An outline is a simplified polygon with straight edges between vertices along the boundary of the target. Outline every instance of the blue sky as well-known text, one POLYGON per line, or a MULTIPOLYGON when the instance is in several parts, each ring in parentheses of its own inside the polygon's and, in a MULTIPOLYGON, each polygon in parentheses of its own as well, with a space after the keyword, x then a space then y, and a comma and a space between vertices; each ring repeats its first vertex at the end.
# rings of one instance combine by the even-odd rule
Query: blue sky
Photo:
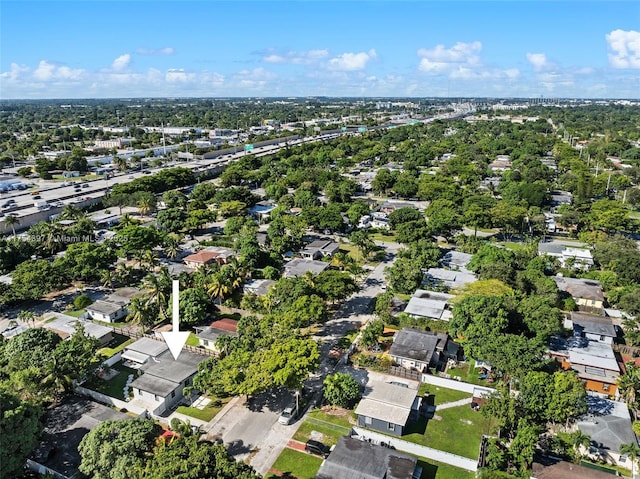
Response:
POLYGON ((0 98, 72 98, 282 96, 442 96, 640 98, 640 1, 632 1, 417 1, 233 1, 56 1, 0 1, 0 98))

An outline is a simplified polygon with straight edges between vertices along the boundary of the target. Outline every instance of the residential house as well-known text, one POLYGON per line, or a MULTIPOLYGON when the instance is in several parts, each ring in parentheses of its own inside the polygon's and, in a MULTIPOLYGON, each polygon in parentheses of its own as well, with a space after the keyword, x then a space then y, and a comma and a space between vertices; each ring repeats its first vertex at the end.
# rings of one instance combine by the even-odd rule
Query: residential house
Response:
POLYGON ((213 322, 209 326, 203 327, 195 327, 197 337, 199 341, 199 345, 207 349, 217 352, 219 352, 216 346, 216 342, 220 336, 238 336, 237 329, 238 321, 228 318, 224 318, 213 322))
POLYGON ((246 294, 253 294, 257 296, 262 296, 266 295, 271 288, 277 281, 266 279, 252 279, 243 285, 243 292, 246 294))
POLYGON ((78 470, 81 461, 81 457, 78 451, 78 447, 84 436, 102 422, 108 420, 128 420, 134 418, 111 408, 79 396, 71 395, 65 397, 58 405, 46 411, 44 418, 44 428, 38 445, 27 460, 27 467, 34 472, 44 475, 49 474, 56 479, 69 479, 81 476, 78 470))
POLYGON ((444 254, 440 261, 441 265, 452 270, 471 273, 467 268, 468 265, 471 260, 473 255, 453 250, 451 250, 444 254))
POLYGON ((423 285, 428 288, 433 288, 443 286, 449 289, 454 289, 462 287, 478 280, 475 274, 471 272, 457 271, 441 268, 430 268, 425 272, 425 277, 423 281, 423 285))
POLYGON ((549 195, 550 199, 550 204, 553 210, 554 209, 562 205, 572 205, 572 195, 570 192, 560 191, 551 191, 549 195))
POLYGON ((599 281, 588 279, 570 278, 559 276, 553 277, 560 291, 567 293, 572 297, 581 310, 594 311, 602 311, 604 303, 604 294, 602 290, 602 286, 599 281))
POLYGON ((287 278, 304 276, 308 271, 314 274, 318 274, 325 270, 329 265, 329 263, 308 259, 295 258, 284 265, 284 270, 283 277, 287 278))
POLYGON ((300 251, 302 258, 315 260, 320 258, 333 256, 337 252, 339 251, 339 244, 332 240, 320 239, 312 242, 300 251))
POLYGON ((573 463, 573 462, 564 461, 557 458, 541 457, 536 457, 532 466, 531 479, 611 479, 612 475, 611 473, 573 463))
POLYGON ((329 455, 322 464, 315 477, 317 479, 419 479, 422 474, 422 468, 418 466, 416 457, 388 448, 357 439, 353 437, 342 436, 329 455))
POLYGON ((455 296, 448 294, 418 289, 413 294, 404 312, 414 317, 424 318, 434 320, 438 320, 449 321, 452 316, 451 310, 448 301, 455 296))
POLYGON ((277 205, 271 201, 261 201, 252 206, 249 210, 249 215, 254 219, 260 223, 267 221, 272 210, 276 208, 277 205))
POLYGON ((418 396, 418 382, 370 372, 369 379, 364 391, 363 396, 355 411, 358 426, 364 427, 380 431, 390 435, 402 436, 410 420, 416 419, 419 415, 422 405, 422 398, 418 396))
POLYGON ((557 241, 550 241, 548 242, 540 242, 538 245, 538 255, 541 256, 545 255, 557 258, 562 267, 574 267, 580 269, 589 269, 594 263, 591 252, 586 248, 581 248, 582 245, 571 246, 557 241))
POLYGON ((508 155, 498 155, 496 159, 487 166, 493 173, 503 172, 511 170, 512 164, 508 155))
POLYGON ((209 247, 205 249, 185 257, 183 260, 186 266, 195 269, 197 269, 204 265, 210 264, 214 262, 221 264, 225 264, 228 262, 229 258, 235 256, 235 252, 231 248, 217 247, 209 247))
POLYGON ((396 363, 405 368, 417 370, 424 373, 431 365, 437 369, 442 369, 446 364, 448 360, 458 360, 460 352, 459 346, 451 340, 447 334, 429 332, 411 328, 403 328, 394 335, 393 342, 389 351, 389 355, 396 363))
POLYGON ((588 451, 588 455, 593 458, 631 469, 632 465, 630 458, 620 452, 621 444, 637 444, 637 440, 632 428, 632 423, 628 407, 625 403, 601 398, 597 395, 589 394, 587 398, 588 412, 577 421, 577 428, 584 434, 591 437, 591 446, 588 451))
POLYGON ((113 338, 113 333, 112 329, 89 320, 86 320, 54 312, 49 312, 44 315, 45 322, 44 327, 53 331, 63 339, 69 339, 76 331, 79 326, 83 327, 85 335, 98 339, 102 346, 106 346, 113 338))
POLYGON ((168 350, 166 342, 146 337, 142 337, 131 344, 125 347, 120 358, 124 361, 126 366, 134 369, 138 369, 145 364, 160 356, 168 350))
POLYGON ((127 307, 133 297, 141 293, 140 289, 132 287, 128 287, 119 289, 104 299, 95 302, 86 308, 87 315, 92 319, 107 322, 116 322, 127 317, 128 311, 127 307))
POLYGON ((620 372, 620 368, 611 344, 590 340, 586 338, 573 337, 568 339, 554 336, 550 342, 549 355, 559 361, 563 369, 575 371, 583 382, 586 390, 612 396, 617 394, 618 387, 617 383, 620 372))
POLYGON ((568 329, 574 330, 574 336, 587 338, 590 340, 612 344, 615 337, 617 337, 617 332, 611 318, 607 316, 591 314, 582 312, 571 311, 569 318, 565 319, 564 326, 568 329))
POLYGON ((411 202, 393 201, 390 200, 385 202, 378 208, 379 212, 388 214, 392 213, 398 209, 403 208, 409 208, 418 209, 415 203, 411 202))
POLYGON ((140 367, 141 374, 130 385, 134 396, 132 403, 145 408, 152 414, 159 415, 176 406, 184 399, 184 388, 192 386, 194 377, 198 370, 198 365, 206 357, 183 350, 176 361, 169 350, 140 367))

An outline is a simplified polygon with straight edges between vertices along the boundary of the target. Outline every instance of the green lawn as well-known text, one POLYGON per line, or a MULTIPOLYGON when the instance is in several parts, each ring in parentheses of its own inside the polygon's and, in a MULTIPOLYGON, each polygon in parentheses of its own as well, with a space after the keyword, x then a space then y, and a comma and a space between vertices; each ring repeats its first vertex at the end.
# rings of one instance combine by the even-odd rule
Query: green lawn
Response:
MULTIPOLYGON (((322 442, 328 445, 332 445, 336 444, 339 438, 350 433, 352 425, 349 423, 348 416, 345 415, 339 416, 328 414, 318 409, 309 412, 304 422, 300 425, 293 438, 304 443, 311 438, 313 432, 322 434, 322 442)), ((350 410, 345 413, 351 415, 350 410)))
POLYGON ((121 351, 127 346, 135 342, 135 338, 130 338, 126 336, 118 334, 113 334, 114 338, 107 347, 102 348, 97 351, 98 354, 106 358, 109 358, 121 351))
POLYGON ((433 405, 438 405, 463 399, 472 397, 472 395, 468 393, 451 389, 423 383, 420 387, 419 392, 420 395, 429 394, 429 398, 433 397, 433 405))
POLYGON ((280 476, 272 474, 267 475, 266 478, 285 477, 293 476, 299 479, 314 479, 323 461, 321 458, 287 448, 286 447, 271 468, 284 472, 286 476, 280 476))
POLYGON ((191 332, 187 340, 186 344, 193 347, 198 347, 199 345, 199 340, 195 334, 191 332))
POLYGON ((472 410, 469 405, 465 405, 436 412, 434 418, 427 421, 423 420, 409 428, 403 439, 412 442, 473 459, 477 459, 482 434, 489 434, 490 430, 489 420, 485 418, 478 412, 472 410))
MULTIPOLYGON (((137 378, 137 371, 133 369, 124 366, 120 362, 111 367, 111 369, 115 369, 119 373, 107 381, 96 377, 87 382, 84 386, 88 388, 104 394, 121 400, 125 399, 123 391, 129 375, 132 374, 137 378)), ((130 389, 130 395, 133 393, 130 389)))
POLYGON ((423 471, 420 479, 472 479, 475 477, 475 473, 463 470, 453 466, 428 459, 422 458, 418 458, 418 465, 422 466, 423 471))
POLYGON ((486 379, 479 379, 480 372, 479 369, 472 367, 472 362, 475 362, 471 359, 465 363, 461 363, 457 366, 452 368, 447 368, 447 373, 452 376, 459 377, 465 382, 472 384, 491 387, 493 386, 493 382, 486 379))
POLYGON ((233 397, 224 398, 210 397, 211 401, 204 409, 199 409, 194 407, 180 406, 177 408, 177 412, 207 422, 214 418, 220 411, 233 397))
POLYGON ((64 313, 66 315, 78 318, 80 316, 85 313, 85 309, 82 309, 78 310, 65 310, 64 313))
POLYGON ((370 238, 375 241, 390 242, 395 242, 396 240, 396 236, 397 236, 395 232, 388 232, 384 233, 380 232, 377 232, 370 235, 370 238))

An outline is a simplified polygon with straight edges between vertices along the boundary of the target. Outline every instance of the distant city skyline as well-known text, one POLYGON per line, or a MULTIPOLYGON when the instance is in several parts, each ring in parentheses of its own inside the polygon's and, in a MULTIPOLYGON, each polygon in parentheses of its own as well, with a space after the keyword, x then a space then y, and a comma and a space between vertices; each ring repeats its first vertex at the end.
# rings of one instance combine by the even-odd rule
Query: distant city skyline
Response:
POLYGON ((243 1, 124 1, 2 1, 0 9, 0 99, 47 99, 154 97, 275 97, 316 96, 345 97, 485 97, 640 98, 640 2, 634 1, 416 1, 243 1))

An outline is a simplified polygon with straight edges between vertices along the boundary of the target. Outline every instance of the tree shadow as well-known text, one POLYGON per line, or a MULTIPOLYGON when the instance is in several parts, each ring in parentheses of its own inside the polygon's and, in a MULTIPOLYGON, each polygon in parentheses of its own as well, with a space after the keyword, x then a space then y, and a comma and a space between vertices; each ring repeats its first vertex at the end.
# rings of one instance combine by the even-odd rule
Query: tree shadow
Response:
POLYGON ((253 448, 248 445, 245 445, 242 440, 237 440, 231 442, 226 445, 228 451, 230 455, 235 456, 241 455, 243 454, 247 454, 251 452, 253 448))

